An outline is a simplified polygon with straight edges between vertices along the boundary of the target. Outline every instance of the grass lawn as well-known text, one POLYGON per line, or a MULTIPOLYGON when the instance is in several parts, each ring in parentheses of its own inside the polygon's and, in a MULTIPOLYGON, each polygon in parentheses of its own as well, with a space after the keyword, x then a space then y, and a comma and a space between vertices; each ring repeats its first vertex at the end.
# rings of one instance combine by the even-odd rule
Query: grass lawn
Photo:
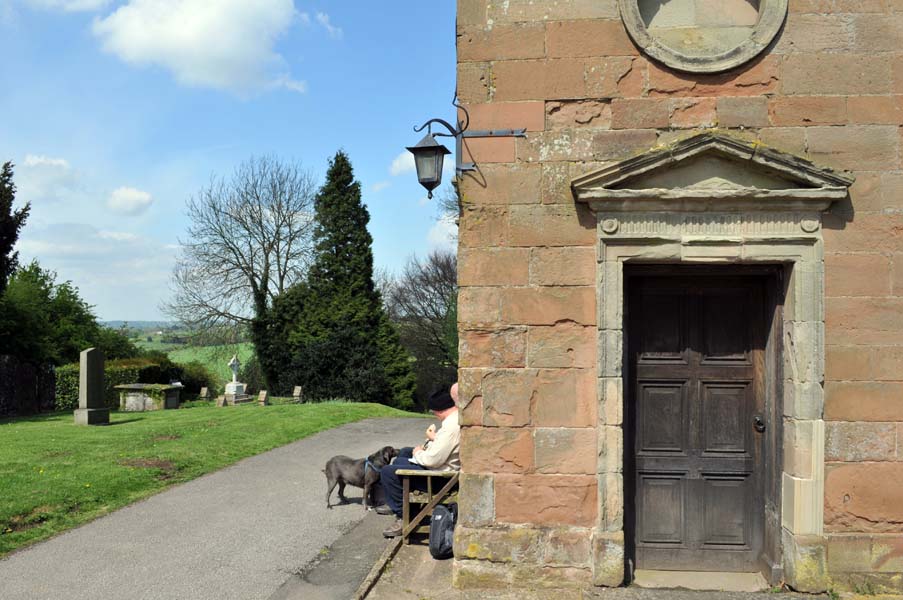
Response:
POLYGON ((217 377, 220 387, 232 379, 232 373, 228 365, 233 354, 237 353, 240 363, 244 366, 253 354, 254 350, 253 342, 245 342, 237 345, 219 346, 183 346, 168 352, 169 359, 177 363, 184 363, 196 361, 206 365, 210 372, 217 377))
POLYGON ((245 458, 336 426, 369 417, 421 416, 374 404, 332 402, 317 404, 288 404, 262 407, 252 404, 218 409, 208 404, 174 410, 144 413, 112 412, 110 426, 75 426, 71 412, 0 421, 0 556, 110 512, 173 485, 216 470, 245 458))

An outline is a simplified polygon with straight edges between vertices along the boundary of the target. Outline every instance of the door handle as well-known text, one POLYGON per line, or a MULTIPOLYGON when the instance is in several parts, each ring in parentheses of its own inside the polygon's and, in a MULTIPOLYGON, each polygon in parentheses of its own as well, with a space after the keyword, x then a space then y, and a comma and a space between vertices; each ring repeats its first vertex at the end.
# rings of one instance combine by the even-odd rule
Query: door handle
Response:
POLYGON ((755 430, 760 433, 765 431, 766 427, 765 422, 761 416, 756 415, 753 420, 753 425, 755 430))

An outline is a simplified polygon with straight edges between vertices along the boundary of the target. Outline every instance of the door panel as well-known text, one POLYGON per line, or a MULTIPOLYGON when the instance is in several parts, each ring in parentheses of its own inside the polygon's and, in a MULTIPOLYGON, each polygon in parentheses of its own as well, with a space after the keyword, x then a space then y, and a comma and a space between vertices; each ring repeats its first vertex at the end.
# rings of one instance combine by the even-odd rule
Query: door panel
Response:
POLYGON ((628 445, 632 455, 627 464, 634 487, 633 545, 637 568, 733 571, 756 571, 763 538, 762 435, 753 429, 753 418, 764 411, 763 378, 765 280, 755 277, 686 276, 630 276, 627 308, 629 389, 627 410, 628 445))

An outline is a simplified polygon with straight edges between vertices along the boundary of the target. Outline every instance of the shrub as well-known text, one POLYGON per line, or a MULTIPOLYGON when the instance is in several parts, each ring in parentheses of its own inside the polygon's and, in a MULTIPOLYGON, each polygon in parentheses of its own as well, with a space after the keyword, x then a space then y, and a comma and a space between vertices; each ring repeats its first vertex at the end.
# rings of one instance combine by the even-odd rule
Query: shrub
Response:
POLYGON ((205 365, 197 361, 190 361, 190 362, 178 365, 182 370, 182 376, 180 380, 184 387, 184 391, 190 394, 199 394, 201 387, 207 387, 211 396, 212 397, 220 391, 215 383, 215 378, 210 372, 205 365))
POLYGON ((238 379, 247 386, 247 393, 253 394, 258 392, 262 389, 267 389, 264 375, 256 354, 253 354, 240 369, 238 379))

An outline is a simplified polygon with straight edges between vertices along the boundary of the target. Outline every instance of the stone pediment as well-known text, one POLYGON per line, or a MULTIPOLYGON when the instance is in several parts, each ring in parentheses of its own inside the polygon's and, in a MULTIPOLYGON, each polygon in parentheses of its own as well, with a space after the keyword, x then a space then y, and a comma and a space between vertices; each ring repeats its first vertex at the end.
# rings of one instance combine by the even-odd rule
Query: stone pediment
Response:
POLYGON ((597 211, 675 210, 732 212, 752 210, 825 210, 833 201, 845 198, 853 181, 851 176, 817 166, 803 158, 720 133, 704 133, 608 166, 573 180, 572 189, 577 201, 587 203, 597 211))

